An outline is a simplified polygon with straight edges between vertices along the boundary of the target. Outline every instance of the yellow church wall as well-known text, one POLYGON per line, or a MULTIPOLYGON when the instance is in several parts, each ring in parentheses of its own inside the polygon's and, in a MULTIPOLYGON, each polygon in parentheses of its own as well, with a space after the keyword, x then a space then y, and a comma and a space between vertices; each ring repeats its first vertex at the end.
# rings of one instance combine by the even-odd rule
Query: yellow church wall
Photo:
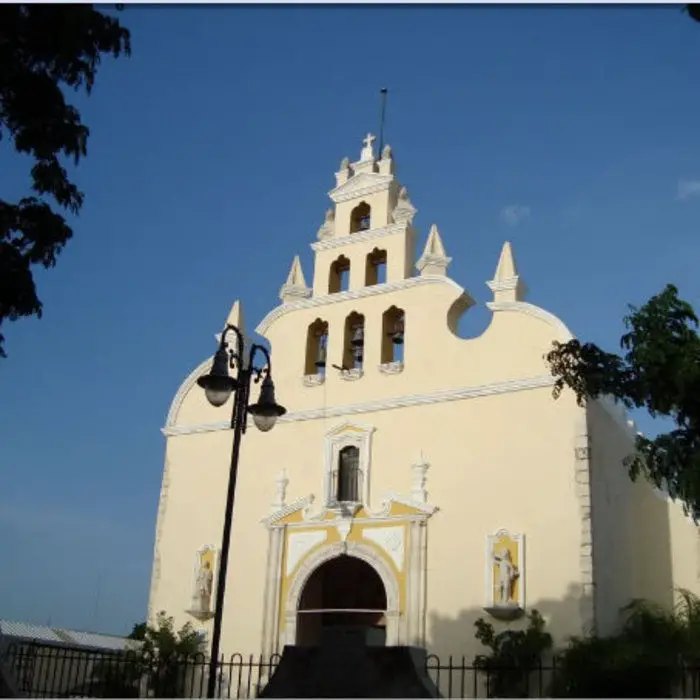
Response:
MULTIPOLYGON (((673 583, 698 588, 697 529, 645 483, 631 484, 620 462, 631 446, 629 431, 601 403, 580 409, 569 392, 555 402, 544 357, 553 342, 571 337, 562 323, 542 309, 524 302, 509 244, 504 247, 493 282, 493 321, 478 338, 460 339, 449 330, 456 310, 473 304, 469 292, 444 275, 449 262, 438 234, 432 233, 428 276, 414 276, 413 232, 402 233, 400 225, 385 232, 367 232, 337 247, 317 246, 312 297, 282 295, 289 302, 272 310, 256 329, 271 343, 277 399, 289 412, 268 434, 249 427, 241 449, 222 634, 223 652, 257 653, 284 644, 295 615, 286 606, 295 573, 322 550, 339 553, 335 513, 322 514, 330 482, 327 474, 343 440, 355 437, 367 490, 346 541, 350 547, 363 542, 365 554, 394 586, 399 623, 388 614, 398 644, 421 639, 432 653, 472 655, 483 651, 474 639, 474 621, 493 603, 490 577, 496 574, 488 539, 504 528, 513 538, 509 549, 520 574, 513 591, 526 610, 539 609, 557 640, 584 632, 594 613, 600 630, 612 628, 618 607, 636 595, 667 603, 673 583), (287 575, 284 549, 277 561, 277 536, 263 520, 280 511, 281 502, 301 506, 278 521, 288 533, 325 528, 327 539, 310 547, 294 570, 287 575), (381 370, 382 314, 393 305, 406 313, 403 371, 388 374, 381 370), (342 363, 345 318, 354 311, 365 315, 364 375, 351 381, 331 366, 342 363), (325 382, 307 387, 304 381, 307 329, 318 317, 330 324, 325 382), (402 568, 378 544, 364 536, 368 527, 392 527, 404 525, 402 568), (388 284, 364 289, 365 257, 375 247, 388 250, 388 284), (351 259, 350 292, 326 295, 330 263, 342 253, 351 259), (388 493, 399 497, 389 514, 381 510, 388 493), (423 486, 418 461, 429 465, 423 486), (282 630, 279 639, 270 639, 270 629, 282 630)), ((211 620, 194 620, 189 613, 198 551, 210 544, 218 550, 213 571, 216 579, 232 438, 229 423, 232 399, 222 408, 211 407, 194 379, 205 371, 206 362, 180 386, 167 421, 166 466, 158 518, 150 614, 162 610, 211 634, 211 620)), ((342 235, 352 208, 364 199, 373 207, 373 223, 389 220, 398 186, 394 181, 391 192, 366 192, 336 206, 336 235, 342 235)), ((300 273, 293 286, 308 296, 300 273)))
MULTIPOLYGON (((561 600, 578 577, 580 516, 573 488, 573 436, 567 423, 576 408, 566 397, 555 404, 549 388, 368 413, 359 416, 281 423, 265 435, 251 428, 244 438, 238 480, 222 646, 228 652, 260 649, 268 533, 261 521, 269 512, 274 495, 274 481, 283 466, 289 477, 287 503, 314 493, 317 499, 312 511, 321 507, 326 431, 346 420, 375 428, 372 440, 370 509, 377 511, 386 492, 410 493, 412 465, 423 452, 430 465, 426 481, 430 500, 441 509, 428 520, 427 633, 430 649, 445 651, 444 620, 459 625, 460 616, 481 614, 485 602, 485 537, 503 527, 526 536, 525 578, 529 605, 541 600, 561 600), (537 425, 548 425, 548 432, 537 431, 537 425)), ((171 476, 163 537, 161 582, 154 602, 184 619, 193 579, 191 552, 209 543, 219 546, 231 439, 230 430, 171 438, 168 448, 171 476)), ((468 626, 446 640, 464 650, 473 643, 473 629, 468 626)), ((415 514, 412 508, 395 504, 392 517, 415 514)), ((285 519, 295 530, 304 518, 299 512, 285 519)), ((348 540, 359 538, 363 527, 355 525, 348 540)), ((285 580, 278 603, 283 606, 288 587, 285 580)), ((330 528, 329 543, 338 537, 335 528, 330 528)), ((210 621, 200 625, 208 630, 210 621)))
MULTIPOLYGON (((418 287, 361 299, 345 300, 319 308, 295 310, 274 321, 267 334, 273 348, 284 348, 284 352, 275 352, 273 361, 277 392, 290 411, 321 409, 325 406, 344 405, 460 388, 475 388, 490 384, 542 376, 548 374, 542 356, 552 339, 553 328, 543 320, 514 313, 498 313, 482 336, 467 340, 454 336, 447 326, 447 313, 459 294, 459 289, 445 282, 438 282, 428 287, 418 287), (380 370, 382 331, 382 314, 393 305, 406 310, 406 323, 403 373, 385 376, 380 370), (342 364, 344 320, 353 310, 365 316, 364 376, 359 381, 346 381, 330 364, 342 364), (307 327, 318 318, 329 322, 328 363, 325 382, 318 386, 302 387, 307 327), (513 337, 523 338, 524 347, 513 346, 513 337)), ((179 422, 196 421, 195 416, 188 417, 184 405, 179 422)))

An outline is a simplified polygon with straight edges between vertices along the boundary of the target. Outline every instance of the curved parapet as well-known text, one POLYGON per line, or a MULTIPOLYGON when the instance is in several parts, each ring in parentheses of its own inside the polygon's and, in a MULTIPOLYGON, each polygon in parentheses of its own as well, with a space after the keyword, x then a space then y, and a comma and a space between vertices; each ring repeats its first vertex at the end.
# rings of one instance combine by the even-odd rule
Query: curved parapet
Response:
POLYGON ((198 378, 208 372, 211 368, 213 361, 213 357, 209 357, 198 365, 196 368, 189 373, 178 389, 172 401, 166 418, 165 429, 176 426, 179 413, 186 396, 195 384, 198 378))

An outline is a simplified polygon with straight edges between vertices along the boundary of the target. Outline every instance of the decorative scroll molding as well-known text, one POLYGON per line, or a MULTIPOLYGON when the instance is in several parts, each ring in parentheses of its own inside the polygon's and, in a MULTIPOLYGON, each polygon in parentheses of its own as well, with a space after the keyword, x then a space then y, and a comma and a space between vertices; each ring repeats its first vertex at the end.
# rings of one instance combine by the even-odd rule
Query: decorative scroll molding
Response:
POLYGON ((405 527, 401 525, 397 526, 372 528, 364 528, 362 532, 363 538, 374 543, 384 550, 391 558, 399 572, 403 571, 404 567, 405 543, 405 527))
POLYGON ((327 539, 327 529, 321 530, 313 530, 289 534, 287 542, 287 554, 285 574, 287 577, 294 571, 299 563, 309 551, 327 539))
MULTIPOLYGON (((457 400, 463 400, 512 392, 550 387, 555 382, 552 376, 544 375, 525 379, 512 380, 473 387, 440 390, 423 394, 408 395, 359 403, 325 407, 287 413, 279 419, 278 424, 294 422, 339 417, 412 406, 425 405, 457 400)), ((230 421, 225 421, 191 425, 167 426, 161 430, 165 436, 173 436, 202 433, 230 429, 230 421)))

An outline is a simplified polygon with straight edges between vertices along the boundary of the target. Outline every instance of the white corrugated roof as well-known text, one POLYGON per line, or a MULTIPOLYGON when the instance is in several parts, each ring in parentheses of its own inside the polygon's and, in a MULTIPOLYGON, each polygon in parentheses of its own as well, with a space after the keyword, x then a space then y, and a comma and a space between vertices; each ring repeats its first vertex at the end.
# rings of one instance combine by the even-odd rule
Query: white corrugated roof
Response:
POLYGON ((133 640, 118 636, 76 631, 26 623, 0 620, 0 634, 11 642, 12 638, 70 646, 89 647, 93 648, 118 651, 128 648, 132 648, 136 645, 133 640))

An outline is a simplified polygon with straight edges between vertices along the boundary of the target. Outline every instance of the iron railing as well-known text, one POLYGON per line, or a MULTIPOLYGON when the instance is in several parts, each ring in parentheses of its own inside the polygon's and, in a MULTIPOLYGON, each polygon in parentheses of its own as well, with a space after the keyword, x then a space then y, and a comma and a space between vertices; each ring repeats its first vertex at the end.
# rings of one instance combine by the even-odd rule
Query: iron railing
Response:
MULTIPOLYGON (((52 646, 35 642, 10 644, 3 656, 5 667, 12 675, 18 690, 27 698, 205 698, 207 686, 208 660, 203 653, 187 658, 163 660, 152 659, 140 652, 110 652, 71 647, 52 646)), ((533 698, 551 697, 552 681, 558 669, 554 661, 531 668, 513 668, 487 669, 477 660, 454 656, 441 659, 435 655, 427 655, 424 671, 439 697, 450 698, 528 697, 533 698)), ((221 698, 256 698, 274 672, 280 659, 279 654, 268 657, 235 654, 219 662, 217 696, 221 698)), ((700 697, 700 669, 683 669, 681 682, 666 696, 685 697, 700 697)))

